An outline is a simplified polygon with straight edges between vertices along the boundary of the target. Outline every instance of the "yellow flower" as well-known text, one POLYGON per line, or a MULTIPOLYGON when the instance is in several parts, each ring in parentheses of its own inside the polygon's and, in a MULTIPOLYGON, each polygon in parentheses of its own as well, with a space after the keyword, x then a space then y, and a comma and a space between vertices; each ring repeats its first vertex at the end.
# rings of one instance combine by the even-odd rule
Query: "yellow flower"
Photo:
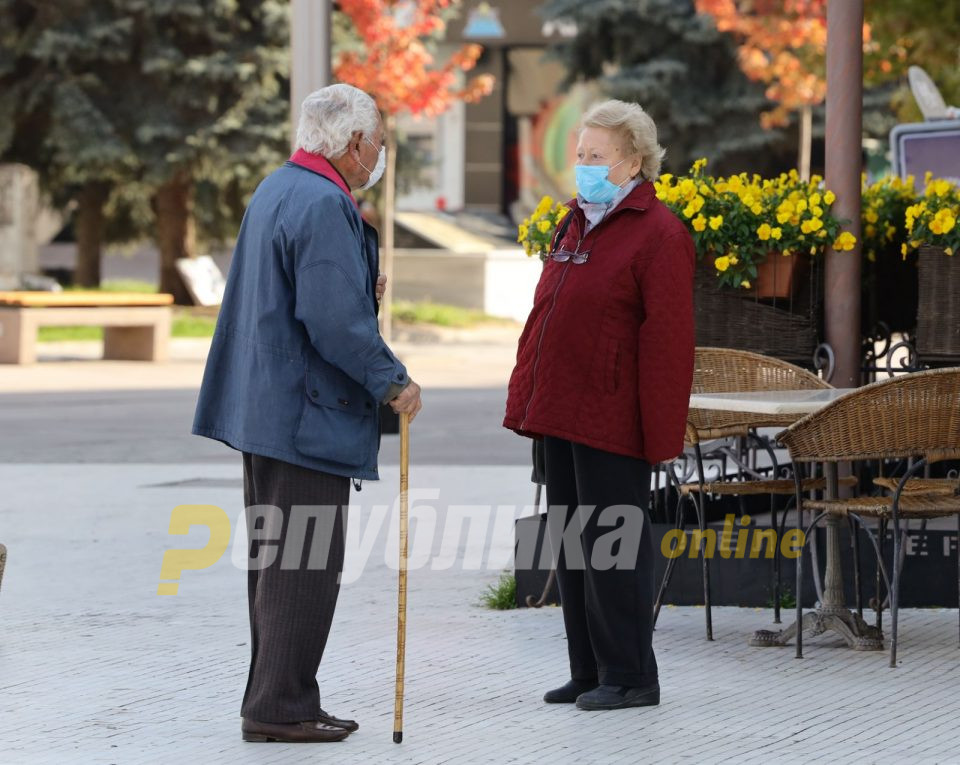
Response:
POLYGON ((518 237, 517 242, 523 242, 528 237, 529 231, 528 226, 521 224, 518 230, 518 237))
POLYGON ((730 258, 726 256, 720 256, 715 259, 714 264, 716 269, 721 273, 725 271, 729 268, 730 264, 730 258))
POLYGON ((867 222, 873 224, 877 223, 878 219, 878 213, 873 209, 871 208, 866 211, 865 216, 864 216, 867 222))
POLYGON ((731 265, 736 265, 740 262, 739 261, 738 257, 732 254, 728 256, 730 264, 731 265))
POLYGON ((822 216, 824 211, 822 207, 815 205, 810 208, 812 215, 818 218, 822 216))
POLYGON ((835 194, 831 191, 828 190, 823 196, 823 201, 828 205, 832 205, 836 198, 835 194))
POLYGON ((546 214, 553 205, 554 201, 550 196, 544 196, 536 208, 532 216, 533 219, 539 218, 546 214))
POLYGON ((865 236, 873 238, 876 234, 876 227, 872 224, 868 224, 865 228, 865 236))
POLYGON ((747 280, 745 280, 741 282, 741 286, 746 289, 750 289, 751 287, 751 283, 747 280))
POLYGON ((888 224, 885 233, 885 237, 887 241, 892 241, 896 233, 896 227, 892 225, 888 224))
POLYGON ((557 210, 556 221, 558 224, 570 212, 570 208, 564 205, 560 205, 557 210))
POLYGON ((768 223, 763 223, 757 230, 757 234, 758 238, 762 241, 767 241, 771 238, 772 234, 772 229, 768 223))
POLYGON ((700 232, 704 231, 707 222, 705 217, 701 214, 698 214, 692 221, 692 225, 695 231, 700 232))
POLYGON ((716 216, 712 216, 709 220, 709 225, 712 230, 716 231, 722 226, 723 222, 723 215, 718 215, 716 216))
POLYGON ((542 233, 547 233, 552 227, 552 223, 548 220, 542 220, 537 224, 538 230, 542 233))
POLYGON ((801 225, 801 231, 806 234, 818 231, 823 227, 823 223, 821 219, 817 218, 809 218, 811 219, 804 220, 801 225))
POLYGON ((799 212, 804 212, 807 208, 807 202, 803 199, 798 199, 795 205, 795 209, 799 212))
POLYGON ((820 204, 821 199, 821 195, 817 192, 816 192, 811 195, 810 200, 810 205, 816 206, 820 204))
POLYGON ((938 211, 930 225, 931 231, 936 234, 947 234, 956 226, 956 218, 953 212, 949 208, 945 208, 938 211), (933 229, 936 224, 939 230, 933 229))
POLYGON ((944 251, 946 255, 951 256, 954 254, 954 249, 950 247, 946 247, 945 246, 944 251))
POLYGON ((848 251, 853 249, 856 243, 856 237, 849 232, 845 231, 840 233, 840 234, 835 241, 833 247, 838 251, 848 251))
POLYGON ((901 244, 901 253, 905 258, 908 253, 908 246, 905 242, 901 244))
POLYGON ((771 237, 775 240, 780 240, 782 236, 782 229, 779 227, 773 227, 770 233, 771 237))

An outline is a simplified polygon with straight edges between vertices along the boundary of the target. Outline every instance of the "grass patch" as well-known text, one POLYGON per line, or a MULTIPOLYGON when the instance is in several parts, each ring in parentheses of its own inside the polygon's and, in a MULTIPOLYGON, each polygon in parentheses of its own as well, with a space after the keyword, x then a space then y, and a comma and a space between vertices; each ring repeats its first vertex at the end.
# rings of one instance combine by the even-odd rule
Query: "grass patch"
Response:
POLYGON ((103 331, 101 327, 89 326, 68 326, 64 327, 48 326, 43 326, 38 329, 38 342, 87 341, 102 340, 103 336, 103 331))
POLYGON ((464 308, 450 305, 426 302, 393 301, 393 317, 399 321, 416 324, 429 324, 446 327, 461 328, 473 326, 479 324, 503 321, 485 314, 482 310, 464 308))
POLYGON ((172 324, 171 337, 180 338, 209 338, 213 336, 216 324, 216 316, 192 315, 187 311, 175 313, 172 324))
MULTIPOLYGON (((171 336, 175 338, 209 338, 213 336, 216 324, 216 317, 207 315, 192 315, 189 309, 175 310, 171 332, 171 336)), ((38 328, 38 342, 94 341, 103 339, 103 328, 94 326, 68 326, 62 327, 48 326, 38 328)))
POLYGON ((481 604, 490 609, 499 610, 507 610, 516 608, 516 578, 512 572, 505 571, 501 574, 497 583, 489 585, 485 592, 481 594, 481 604))
POLYGON ((109 280, 103 281, 99 287, 85 287, 74 285, 63 288, 66 291, 120 292, 151 294, 157 293, 158 289, 156 285, 146 281, 126 279, 128 280, 109 280))

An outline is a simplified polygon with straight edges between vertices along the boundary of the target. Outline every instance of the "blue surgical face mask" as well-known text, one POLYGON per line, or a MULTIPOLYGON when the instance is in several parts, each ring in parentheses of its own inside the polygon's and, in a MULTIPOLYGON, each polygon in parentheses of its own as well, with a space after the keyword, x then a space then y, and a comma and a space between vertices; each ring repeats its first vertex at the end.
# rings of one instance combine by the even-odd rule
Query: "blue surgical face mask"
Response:
POLYGON ((585 165, 579 164, 575 166, 577 192, 588 202, 593 203, 606 204, 611 202, 622 187, 609 181, 608 177, 611 170, 626 160, 622 160, 611 167, 604 165, 585 165))

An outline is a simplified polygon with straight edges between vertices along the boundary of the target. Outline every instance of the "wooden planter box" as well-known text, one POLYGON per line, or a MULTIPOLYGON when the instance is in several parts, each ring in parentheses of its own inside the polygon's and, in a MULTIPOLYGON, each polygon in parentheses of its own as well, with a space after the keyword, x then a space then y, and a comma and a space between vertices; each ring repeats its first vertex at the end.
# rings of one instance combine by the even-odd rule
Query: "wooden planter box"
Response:
POLYGON ((960 359, 960 257, 946 255, 941 247, 922 246, 919 253, 918 272, 918 297, 916 350, 922 360, 955 357, 960 359))
POLYGON ((737 290, 719 285, 710 262, 699 264, 695 274, 695 317, 697 345, 747 350, 809 365, 819 341, 819 329, 822 287, 820 261, 805 259, 805 265, 793 269, 791 295, 762 299, 756 290, 737 290))

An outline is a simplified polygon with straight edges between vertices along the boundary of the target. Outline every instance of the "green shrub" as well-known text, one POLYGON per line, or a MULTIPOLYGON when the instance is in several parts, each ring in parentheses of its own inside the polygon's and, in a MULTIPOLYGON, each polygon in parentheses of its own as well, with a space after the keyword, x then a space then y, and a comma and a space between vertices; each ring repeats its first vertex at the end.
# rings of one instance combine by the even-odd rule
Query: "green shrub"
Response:
POLYGON ((507 610, 516 608, 516 579, 512 572, 506 571, 500 574, 499 580, 494 584, 488 585, 487 589, 481 596, 481 602, 485 607, 496 610, 507 610))

